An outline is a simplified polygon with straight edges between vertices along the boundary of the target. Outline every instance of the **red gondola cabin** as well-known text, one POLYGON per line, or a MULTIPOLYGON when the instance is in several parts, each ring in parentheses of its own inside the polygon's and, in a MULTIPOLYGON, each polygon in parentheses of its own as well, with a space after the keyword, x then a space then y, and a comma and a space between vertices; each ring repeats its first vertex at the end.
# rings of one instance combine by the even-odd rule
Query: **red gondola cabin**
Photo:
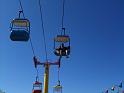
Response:
POLYGON ((36 81, 33 85, 32 93, 42 93, 42 83, 37 81, 36 81))

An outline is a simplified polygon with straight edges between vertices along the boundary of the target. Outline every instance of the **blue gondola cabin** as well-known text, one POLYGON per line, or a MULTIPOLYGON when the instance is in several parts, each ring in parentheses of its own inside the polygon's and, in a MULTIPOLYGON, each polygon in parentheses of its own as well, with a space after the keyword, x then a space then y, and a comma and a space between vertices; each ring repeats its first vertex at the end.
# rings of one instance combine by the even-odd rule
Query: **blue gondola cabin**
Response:
POLYGON ((57 56, 64 56, 68 57, 70 54, 70 37, 66 35, 56 35, 58 36, 54 38, 54 49, 55 47, 54 54, 57 56), (60 45, 56 46, 56 44, 57 43, 60 45))
POLYGON ((28 19, 17 18, 17 19, 12 20, 11 25, 11 27, 10 32, 11 30, 10 39, 13 41, 28 41, 29 40, 30 30, 30 23, 28 19))

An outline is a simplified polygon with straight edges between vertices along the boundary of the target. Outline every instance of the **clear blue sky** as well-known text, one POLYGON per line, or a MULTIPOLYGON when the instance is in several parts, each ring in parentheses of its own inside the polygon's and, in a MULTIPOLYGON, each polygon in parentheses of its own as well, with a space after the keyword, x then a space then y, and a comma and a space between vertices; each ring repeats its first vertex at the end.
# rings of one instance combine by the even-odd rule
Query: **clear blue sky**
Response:
MULTIPOLYGON (((70 59, 63 59, 61 69, 61 80, 63 87, 63 93, 101 93, 105 89, 110 87, 114 84, 117 84, 124 80, 124 0, 66 0, 65 11, 65 26, 67 30, 71 37, 71 54, 70 59)), ((33 56, 29 42, 12 42, 9 37, 10 33, 9 29, 10 23, 12 19, 18 17, 19 4, 18 0, 0 0, 0 41, 1 39, 0 46, 0 88, 4 90, 8 93, 31 93, 32 88, 32 84, 35 80, 35 71, 32 58, 33 56)), ((47 40, 47 47, 49 55, 49 60, 53 61, 57 59, 53 53, 53 37, 59 33, 60 25, 60 21, 61 15, 60 6, 61 0, 41 0, 43 7, 43 15, 45 27, 45 32, 47 40)), ((25 16, 30 20, 31 24, 31 35, 36 54, 41 61, 45 60, 43 40, 42 36, 41 27, 40 17, 38 4, 38 0, 22 0, 22 4, 24 9, 25 16)), ((56 85, 57 77, 57 67, 51 67, 50 72, 50 84, 49 89, 50 87, 49 93, 52 93, 52 86, 56 85)), ((44 70, 42 66, 41 68, 39 68, 40 75, 40 79, 43 83, 43 72, 44 70)))

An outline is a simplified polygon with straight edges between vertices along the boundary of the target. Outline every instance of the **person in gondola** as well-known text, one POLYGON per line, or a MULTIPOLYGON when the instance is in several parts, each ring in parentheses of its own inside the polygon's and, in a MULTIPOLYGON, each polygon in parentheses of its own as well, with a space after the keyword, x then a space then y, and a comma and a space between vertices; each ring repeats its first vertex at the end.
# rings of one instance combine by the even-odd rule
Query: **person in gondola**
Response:
POLYGON ((58 56, 67 56, 67 58, 70 53, 70 46, 66 46, 68 47, 64 46, 64 43, 63 43, 57 48, 56 48, 54 53, 58 56))

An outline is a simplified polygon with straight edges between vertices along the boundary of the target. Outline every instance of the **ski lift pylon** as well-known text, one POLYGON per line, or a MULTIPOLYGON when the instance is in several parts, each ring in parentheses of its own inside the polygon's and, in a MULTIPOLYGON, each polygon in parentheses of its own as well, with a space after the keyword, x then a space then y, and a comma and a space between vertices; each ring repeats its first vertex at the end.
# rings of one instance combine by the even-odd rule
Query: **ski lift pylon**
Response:
POLYGON ((28 41, 29 40, 30 28, 30 21, 28 19, 22 18, 20 16, 22 12, 23 14, 23 11, 19 11, 19 18, 16 18, 11 21, 10 29, 11 27, 10 32, 11 30, 10 39, 13 41, 28 41))

